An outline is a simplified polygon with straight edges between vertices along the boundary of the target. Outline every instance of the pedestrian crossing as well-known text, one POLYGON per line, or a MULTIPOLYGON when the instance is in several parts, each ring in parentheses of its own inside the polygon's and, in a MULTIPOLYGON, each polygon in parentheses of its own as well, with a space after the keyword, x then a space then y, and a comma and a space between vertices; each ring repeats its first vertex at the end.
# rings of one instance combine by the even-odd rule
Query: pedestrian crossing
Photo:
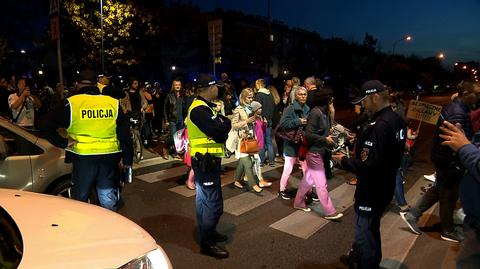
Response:
MULTIPOLYGON (((286 217, 270 225, 270 227, 302 239, 307 239, 314 234, 324 226, 330 222, 322 217, 324 215, 318 202, 310 204, 312 211, 307 213, 297 210, 286 217)), ((330 192, 331 198, 338 212, 342 212, 353 205, 353 198, 355 190, 355 187, 347 184, 343 184, 330 192)))
MULTIPOLYGON (((383 259, 381 264, 384 268, 395 269, 405 268, 403 263, 414 245, 419 236, 412 233, 399 216, 397 208, 393 208, 381 219, 381 227, 383 259)), ((323 213, 319 202, 314 202, 309 205, 312 209, 311 213, 292 209, 288 215, 274 221, 269 227, 286 234, 296 237, 300 240, 307 240, 331 222, 323 218, 323 213)), ((268 188, 259 194, 248 192, 241 192, 224 200, 224 213, 235 216, 242 216, 270 203, 279 202, 276 189, 268 188)), ((355 187, 347 184, 341 184, 329 192, 338 212, 343 212, 353 206, 355 187)), ((138 176, 136 178, 149 183, 155 183, 183 175, 187 172, 186 166, 180 166, 138 176)), ((421 187, 430 184, 419 177, 415 183, 406 193, 406 198, 411 206, 421 197, 421 187)), ((458 249, 451 247, 444 257, 443 268, 454 268, 454 262, 458 249)), ((195 191, 187 189, 184 185, 178 185, 168 190, 186 198, 195 196, 195 191)), ((436 207, 432 207, 429 211, 425 212, 424 217, 420 219, 419 226, 425 226, 436 207)), ((234 182, 232 171, 222 177, 222 188, 234 182)), ((236 168, 237 160, 233 157, 222 161, 222 165, 232 168, 236 168)), ((278 164, 274 167, 266 166, 262 169, 264 174, 276 169, 280 172, 283 165, 278 164)))
MULTIPOLYGON (((190 197, 195 196, 195 190, 191 190, 187 188, 183 185, 179 185, 171 188, 168 190, 176 193, 186 197, 190 197)), ((236 167, 238 160, 233 157, 231 157, 228 159, 222 160, 222 164, 223 166, 232 167, 236 167)), ((222 187, 232 184, 234 180, 233 176, 226 176, 222 175, 221 179, 221 183, 222 187)), ((273 170, 283 166, 284 165, 277 164, 276 165, 272 167, 270 166, 266 166, 262 168, 262 173, 266 173, 273 170)), ((170 172, 166 172, 169 174, 176 174, 172 172, 174 171, 170 172)), ((184 175, 187 172, 185 171, 184 175)))

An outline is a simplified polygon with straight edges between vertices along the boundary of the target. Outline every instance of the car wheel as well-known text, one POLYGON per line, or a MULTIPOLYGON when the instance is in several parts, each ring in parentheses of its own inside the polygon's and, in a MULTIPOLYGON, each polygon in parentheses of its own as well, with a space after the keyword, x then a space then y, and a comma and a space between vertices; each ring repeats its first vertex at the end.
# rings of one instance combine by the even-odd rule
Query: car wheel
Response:
MULTIPOLYGON (((67 178, 57 182, 48 192, 48 194, 59 196, 67 198, 72 198, 71 190, 72 184, 71 179, 67 178)), ((88 202, 89 203, 97 205, 99 204, 97 194, 94 188, 92 190, 89 197, 88 202)))

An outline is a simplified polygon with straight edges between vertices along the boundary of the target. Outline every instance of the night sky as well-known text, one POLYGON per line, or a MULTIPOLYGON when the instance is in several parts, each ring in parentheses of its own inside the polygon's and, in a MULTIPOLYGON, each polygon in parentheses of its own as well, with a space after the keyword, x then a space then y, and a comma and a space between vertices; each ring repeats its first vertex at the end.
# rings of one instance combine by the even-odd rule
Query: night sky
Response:
MULTIPOLYGON (((366 31, 378 39, 380 50, 385 53, 391 53, 394 43, 409 33, 414 39, 408 43, 399 42, 395 48, 395 53, 406 55, 415 54, 422 57, 436 56, 440 51, 445 53, 445 64, 450 65, 457 61, 480 61, 480 0, 427 0, 417 1, 411 0, 395 1, 373 0, 347 0, 329 1, 321 0, 317 1, 297 0, 293 1, 283 0, 271 0, 271 15, 274 20, 282 21, 288 25, 298 27, 317 32, 324 38, 335 37, 343 38, 348 41, 362 42, 366 31)), ((267 0, 244 0, 240 1, 220 0, 190 0, 204 10, 209 11, 217 7, 229 10, 239 10, 247 14, 267 16, 267 0)))
MULTIPOLYGON (((427 0, 417 1, 411 0, 395 1, 373 0, 340 0, 336 1, 314 0, 270 0, 272 18, 294 27, 298 27, 317 32, 324 38, 337 37, 350 41, 362 43, 366 31, 378 39, 380 51, 391 54, 394 42, 408 34, 414 38, 411 42, 398 42, 395 48, 396 53, 408 56, 414 54, 423 57, 432 57, 443 51, 446 56, 445 61, 446 68, 458 61, 480 61, 480 0, 427 0)), ((4 8, 14 12, 8 12, 0 17, 0 33, 12 42, 15 47, 28 47, 32 41, 43 35, 48 27, 48 0, 22 0, 23 5, 18 5, 18 1, 12 0, 1 1, 4 8)), ((227 10, 240 10, 246 14, 267 15, 267 0, 164 0, 168 3, 176 1, 192 3, 199 6, 202 10, 210 11, 217 7, 223 8, 227 10)))

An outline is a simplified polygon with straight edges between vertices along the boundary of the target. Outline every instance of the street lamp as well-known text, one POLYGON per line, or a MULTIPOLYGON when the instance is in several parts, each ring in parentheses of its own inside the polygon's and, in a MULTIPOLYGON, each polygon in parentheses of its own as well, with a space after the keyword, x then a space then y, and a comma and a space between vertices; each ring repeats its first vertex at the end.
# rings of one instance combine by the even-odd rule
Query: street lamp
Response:
POLYGON ((104 35, 103 18, 103 0, 100 0, 100 11, 101 21, 100 19, 101 27, 101 53, 102 69, 102 73, 104 73, 104 35))
POLYGON ((445 58, 445 54, 443 52, 439 52, 437 56, 438 59, 443 60, 445 58))
POLYGON ((175 71, 176 70, 176 66, 174 65, 172 65, 171 68, 172 71, 175 71))
POLYGON ((407 35, 398 40, 394 42, 392 50, 392 55, 396 54, 395 53, 395 48, 398 43, 405 40, 406 41, 411 41, 412 39, 413 38, 409 35, 407 35))
POLYGON ((21 54, 26 54, 26 50, 23 49, 21 50, 20 51, 21 54))

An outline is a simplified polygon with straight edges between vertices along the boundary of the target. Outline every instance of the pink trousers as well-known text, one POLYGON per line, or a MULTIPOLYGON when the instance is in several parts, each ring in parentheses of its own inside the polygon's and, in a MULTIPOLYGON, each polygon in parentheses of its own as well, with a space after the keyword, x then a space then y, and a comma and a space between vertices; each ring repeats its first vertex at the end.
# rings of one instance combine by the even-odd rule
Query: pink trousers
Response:
MULTIPOLYGON (((285 156, 285 161, 280 183, 280 191, 285 191, 286 188, 288 183, 288 180, 290 176, 297 159, 299 158, 295 157, 291 157, 285 156)), ((305 174, 306 166, 305 161, 299 161, 302 170, 305 174)))
POLYGON ((314 153, 308 152, 306 156, 306 170, 298 188, 296 196, 294 202, 294 207, 306 208, 305 199, 305 195, 311 190, 313 185, 315 185, 317 194, 319 201, 323 208, 325 216, 331 215, 336 213, 336 210, 330 197, 327 188, 327 180, 325 175, 325 171, 323 159, 320 153, 314 153))

